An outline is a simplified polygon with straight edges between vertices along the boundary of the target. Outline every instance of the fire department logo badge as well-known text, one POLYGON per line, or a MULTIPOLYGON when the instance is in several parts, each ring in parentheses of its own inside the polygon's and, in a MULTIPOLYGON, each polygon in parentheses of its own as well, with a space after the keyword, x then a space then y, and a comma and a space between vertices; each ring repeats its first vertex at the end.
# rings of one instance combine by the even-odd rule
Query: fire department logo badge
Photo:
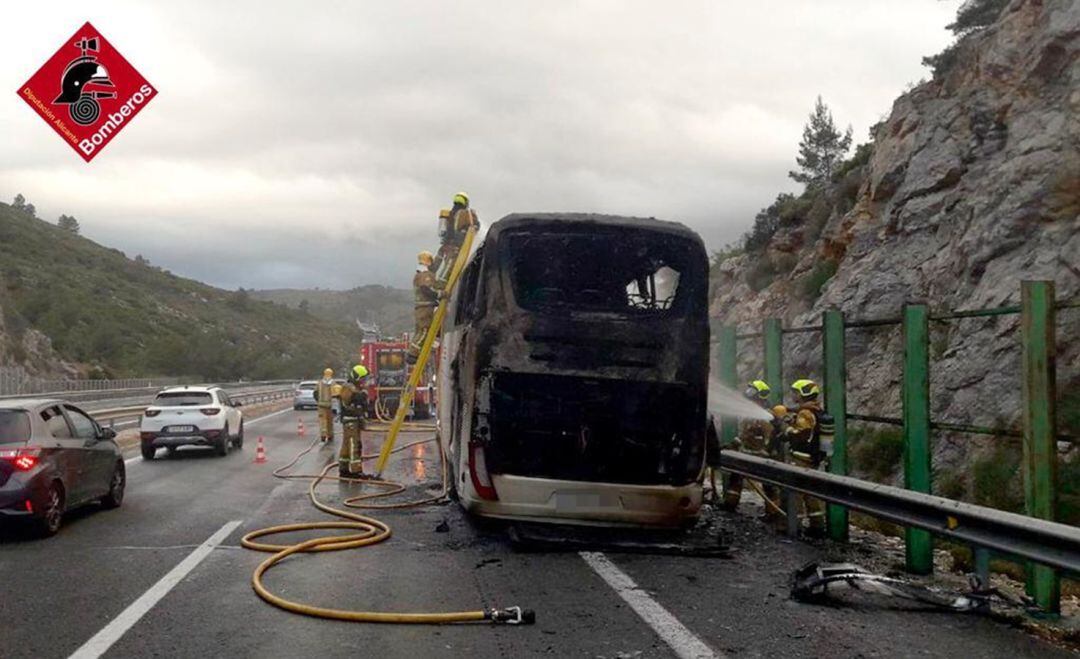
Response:
POLYGON ((87 162, 93 159, 145 106, 158 92, 88 21, 16 92, 32 108, 87 162))

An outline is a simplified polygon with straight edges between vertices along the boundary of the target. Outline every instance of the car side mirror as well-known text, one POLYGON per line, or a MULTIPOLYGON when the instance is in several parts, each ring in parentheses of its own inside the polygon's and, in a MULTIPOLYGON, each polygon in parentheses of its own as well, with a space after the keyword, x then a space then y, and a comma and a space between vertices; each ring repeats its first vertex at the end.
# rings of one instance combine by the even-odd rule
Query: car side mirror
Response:
POLYGON ((112 428, 101 428, 99 436, 99 440, 108 440, 115 439, 117 435, 116 431, 112 428))

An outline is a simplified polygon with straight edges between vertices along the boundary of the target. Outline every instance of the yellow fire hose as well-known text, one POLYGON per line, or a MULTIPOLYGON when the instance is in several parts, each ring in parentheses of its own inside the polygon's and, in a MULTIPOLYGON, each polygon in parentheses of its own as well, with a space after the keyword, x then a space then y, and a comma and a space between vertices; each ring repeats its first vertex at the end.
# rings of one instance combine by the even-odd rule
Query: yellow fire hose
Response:
MULTIPOLYGON (((366 493, 344 500, 344 505, 351 508, 376 509, 409 508, 437 502, 446 497, 448 488, 447 465, 445 456, 438 442, 443 487, 439 494, 423 500, 380 504, 369 503, 371 499, 389 496, 405 491, 405 485, 393 481, 331 476, 327 473, 337 465, 331 462, 317 474, 283 474, 320 443, 317 438, 287 464, 274 470, 273 476, 285 479, 310 479, 308 495, 313 505, 320 510, 349 521, 310 522, 273 526, 248 533, 241 540, 242 547, 274 554, 258 565, 252 576, 252 588, 265 602, 294 613, 321 618, 355 622, 413 624, 436 624, 489 621, 494 623, 531 624, 536 621, 533 611, 514 607, 498 610, 490 608, 468 611, 429 613, 409 613, 345 610, 316 606, 293 601, 270 592, 263 584, 262 577, 272 567, 294 554, 344 550, 364 547, 382 542, 391 536, 391 528, 380 520, 331 506, 319 500, 316 494, 316 487, 324 481, 339 481, 382 487, 383 491, 366 493), (255 541, 268 535, 317 529, 351 529, 354 533, 317 537, 292 545, 273 544, 255 541)), ((402 445, 391 452, 398 452, 436 439, 432 437, 402 445)), ((375 459, 379 455, 361 455, 361 460, 375 459)))

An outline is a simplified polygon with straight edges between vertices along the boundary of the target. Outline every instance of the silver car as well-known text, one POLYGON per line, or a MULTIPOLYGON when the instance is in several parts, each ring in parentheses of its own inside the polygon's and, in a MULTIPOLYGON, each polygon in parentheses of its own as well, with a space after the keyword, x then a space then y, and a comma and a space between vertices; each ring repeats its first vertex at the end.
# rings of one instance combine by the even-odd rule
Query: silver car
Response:
POLYGON ((313 409, 317 408, 317 403, 315 399, 314 393, 318 385, 317 381, 303 381, 298 384, 294 394, 294 399, 293 406, 294 410, 299 410, 308 408, 313 409))

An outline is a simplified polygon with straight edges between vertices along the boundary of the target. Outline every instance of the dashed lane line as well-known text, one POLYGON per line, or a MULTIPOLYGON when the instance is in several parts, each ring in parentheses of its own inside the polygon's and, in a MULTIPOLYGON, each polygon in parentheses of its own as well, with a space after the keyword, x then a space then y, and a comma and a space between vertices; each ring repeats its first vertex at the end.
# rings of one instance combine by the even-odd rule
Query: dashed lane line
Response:
POLYGON ((234 520, 227 523, 200 545, 156 583, 71 655, 71 659, 96 659, 101 656, 129 630, 185 577, 193 570, 241 524, 241 520, 234 520))
POLYGON ((718 656, 713 650, 636 584, 631 577, 621 570, 601 552, 579 552, 582 558, 653 630, 675 653, 681 659, 711 659, 718 656))

